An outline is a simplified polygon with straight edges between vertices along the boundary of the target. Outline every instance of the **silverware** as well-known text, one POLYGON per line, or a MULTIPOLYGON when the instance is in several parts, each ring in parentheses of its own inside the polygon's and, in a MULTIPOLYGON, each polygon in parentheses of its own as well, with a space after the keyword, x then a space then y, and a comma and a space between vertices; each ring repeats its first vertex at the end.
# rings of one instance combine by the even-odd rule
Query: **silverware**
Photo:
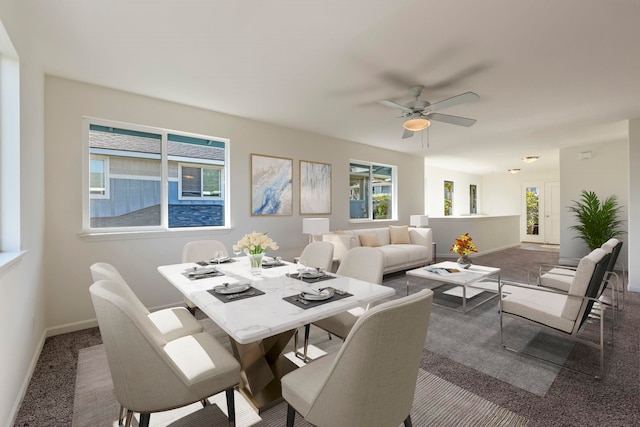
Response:
POLYGON ((240 297, 244 296, 248 296, 255 295, 255 291, 245 291, 247 292, 243 292, 235 294, 228 295, 226 298, 230 300, 240 297))
POLYGON ((309 303, 309 302, 301 298, 295 298, 295 300, 305 305, 308 305, 309 303))

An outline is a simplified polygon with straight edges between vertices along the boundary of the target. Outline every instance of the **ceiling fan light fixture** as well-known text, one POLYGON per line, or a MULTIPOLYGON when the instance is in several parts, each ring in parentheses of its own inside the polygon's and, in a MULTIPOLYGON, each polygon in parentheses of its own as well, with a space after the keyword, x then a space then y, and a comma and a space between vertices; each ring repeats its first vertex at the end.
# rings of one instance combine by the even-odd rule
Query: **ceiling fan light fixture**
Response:
POLYGON ((415 132, 423 130, 430 126, 430 121, 425 118, 410 118, 403 123, 403 127, 407 130, 415 132))
POLYGON ((539 156, 525 156, 527 157, 523 157, 522 160, 523 161, 526 163, 532 163, 538 160, 539 158, 539 156))

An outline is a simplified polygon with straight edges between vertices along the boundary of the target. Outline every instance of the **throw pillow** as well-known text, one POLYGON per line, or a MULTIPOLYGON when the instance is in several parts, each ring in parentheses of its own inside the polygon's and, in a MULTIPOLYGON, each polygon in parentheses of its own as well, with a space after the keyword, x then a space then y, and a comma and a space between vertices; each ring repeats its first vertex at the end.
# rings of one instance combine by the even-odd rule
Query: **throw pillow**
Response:
POLYGON ((373 247, 377 247, 381 246, 381 244, 377 234, 373 233, 371 234, 361 234, 359 235, 361 244, 363 246, 373 247))
POLYGON ((410 244, 411 242, 409 233, 408 226, 389 226, 389 231, 391 244, 410 244))

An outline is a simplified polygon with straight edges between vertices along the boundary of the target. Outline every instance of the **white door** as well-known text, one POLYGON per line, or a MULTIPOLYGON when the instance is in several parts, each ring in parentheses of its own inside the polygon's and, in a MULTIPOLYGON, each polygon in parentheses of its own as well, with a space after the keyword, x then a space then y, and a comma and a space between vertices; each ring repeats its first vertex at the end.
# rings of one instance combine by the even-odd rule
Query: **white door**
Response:
POLYGON ((547 182, 545 185, 545 216, 544 220, 545 226, 545 243, 552 244, 560 244, 560 216, 561 212, 560 199, 560 182, 547 182))
POLYGON ((545 243, 544 233, 545 225, 545 221, 541 220, 541 216, 544 212, 544 182, 531 182, 522 184, 522 216, 523 220, 521 224, 521 241, 526 242, 541 243, 545 243))

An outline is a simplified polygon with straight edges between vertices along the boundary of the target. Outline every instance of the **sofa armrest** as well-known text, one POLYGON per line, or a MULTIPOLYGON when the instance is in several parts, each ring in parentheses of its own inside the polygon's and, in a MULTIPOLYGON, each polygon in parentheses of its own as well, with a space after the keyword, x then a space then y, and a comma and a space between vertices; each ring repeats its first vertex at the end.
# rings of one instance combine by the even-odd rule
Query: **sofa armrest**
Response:
POLYGON ((334 245, 334 249, 333 258, 341 261, 348 250, 352 248, 357 246, 356 239, 357 237, 352 235, 328 233, 322 235, 322 241, 330 242, 334 245))
POLYGON ((432 262, 435 255, 433 252, 433 239, 432 230, 429 228, 409 228, 409 234, 411 243, 424 246, 429 249, 432 262))

